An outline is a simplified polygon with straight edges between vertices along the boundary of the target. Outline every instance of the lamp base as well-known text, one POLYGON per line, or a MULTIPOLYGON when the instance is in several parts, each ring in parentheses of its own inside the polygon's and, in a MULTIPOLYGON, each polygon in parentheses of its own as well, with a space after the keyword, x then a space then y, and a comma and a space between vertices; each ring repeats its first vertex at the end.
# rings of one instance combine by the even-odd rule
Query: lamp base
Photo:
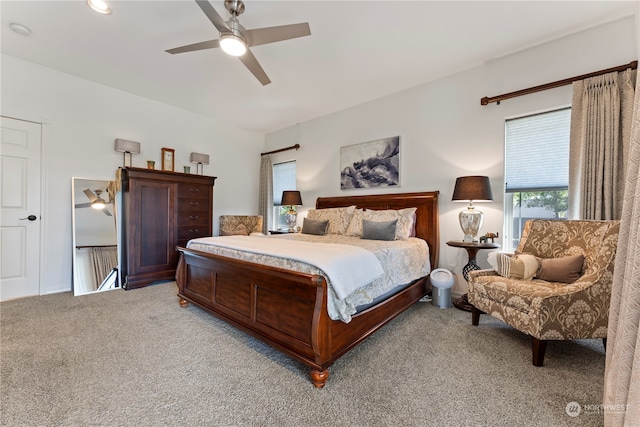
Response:
POLYGON ((289 232, 295 232, 296 230, 297 218, 297 212, 293 211, 290 211, 285 214, 285 221, 287 225, 289 228, 289 232))
POLYGON ((475 237, 470 234, 465 234, 464 239, 463 237, 463 242, 467 243, 471 243, 478 242, 480 241, 475 237))
POLYGON ((484 216, 482 212, 475 209, 471 203, 467 209, 460 212, 459 215, 459 220, 462 231, 465 233, 463 241, 466 242, 478 242, 478 239, 476 237, 482 225, 484 216))

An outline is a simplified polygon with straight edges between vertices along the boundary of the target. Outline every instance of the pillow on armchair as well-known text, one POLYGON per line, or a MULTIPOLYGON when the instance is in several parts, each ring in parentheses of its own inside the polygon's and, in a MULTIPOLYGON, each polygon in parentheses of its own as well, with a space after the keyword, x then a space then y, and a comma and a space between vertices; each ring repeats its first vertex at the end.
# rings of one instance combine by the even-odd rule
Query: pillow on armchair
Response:
POLYGON ((534 278, 540 265, 538 260, 534 255, 520 254, 514 255, 503 253, 490 252, 488 256, 488 261, 492 267, 500 276, 512 279, 530 280, 534 278))
POLYGON ((556 258, 539 259, 540 263, 540 267, 536 275, 537 278, 545 281, 565 283, 572 283, 579 279, 582 273, 584 261, 584 255, 575 255, 556 258))

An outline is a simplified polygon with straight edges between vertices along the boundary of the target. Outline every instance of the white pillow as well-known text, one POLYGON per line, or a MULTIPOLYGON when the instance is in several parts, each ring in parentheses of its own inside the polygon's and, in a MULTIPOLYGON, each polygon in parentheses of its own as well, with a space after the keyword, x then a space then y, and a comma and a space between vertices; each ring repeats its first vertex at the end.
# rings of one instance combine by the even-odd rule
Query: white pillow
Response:
POLYGON ((348 207, 317 209, 312 209, 308 211, 307 216, 308 219, 316 221, 321 221, 328 220, 329 224, 327 234, 345 234, 348 226, 354 213, 356 206, 350 206, 348 207))

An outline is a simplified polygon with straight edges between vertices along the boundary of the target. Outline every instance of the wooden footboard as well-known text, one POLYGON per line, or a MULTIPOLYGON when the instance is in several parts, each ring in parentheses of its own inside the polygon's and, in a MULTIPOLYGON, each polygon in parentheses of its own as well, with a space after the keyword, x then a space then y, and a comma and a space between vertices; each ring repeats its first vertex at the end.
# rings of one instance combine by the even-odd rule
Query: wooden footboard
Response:
POLYGON ((427 293, 427 281, 424 277, 389 299, 354 316, 350 323, 332 320, 327 313, 327 283, 323 277, 281 269, 178 247, 181 254, 176 277, 181 305, 191 302, 312 368, 310 376, 314 385, 319 388, 323 387, 328 377, 328 368, 337 359, 414 303, 427 293))

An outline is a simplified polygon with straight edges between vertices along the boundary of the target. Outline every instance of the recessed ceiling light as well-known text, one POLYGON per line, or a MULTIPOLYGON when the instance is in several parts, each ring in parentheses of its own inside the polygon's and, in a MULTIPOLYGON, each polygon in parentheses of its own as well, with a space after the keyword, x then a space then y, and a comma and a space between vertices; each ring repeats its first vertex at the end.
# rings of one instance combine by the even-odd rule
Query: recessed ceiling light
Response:
POLYGON ((31 34, 31 30, 27 27, 21 24, 17 23, 10 23, 9 26, 12 31, 20 35, 24 36, 28 36, 31 34))
POLYGON ((87 3, 90 8, 95 11, 101 14, 107 15, 111 13, 111 9, 109 7, 107 3, 101 0, 87 0, 87 3))

